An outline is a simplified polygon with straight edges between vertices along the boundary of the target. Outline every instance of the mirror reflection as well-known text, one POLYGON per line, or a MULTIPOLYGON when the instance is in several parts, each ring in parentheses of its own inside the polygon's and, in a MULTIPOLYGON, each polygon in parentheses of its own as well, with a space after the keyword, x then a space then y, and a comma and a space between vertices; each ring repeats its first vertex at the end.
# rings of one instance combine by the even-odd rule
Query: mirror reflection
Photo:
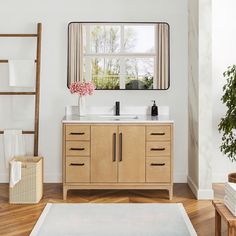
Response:
POLYGON ((68 86, 72 83, 80 80, 91 81, 96 85, 96 89, 107 90, 117 90, 121 89, 132 90, 151 90, 153 89, 164 90, 169 88, 170 81, 169 68, 169 25, 166 23, 111 23, 75 22, 68 25, 68 86))

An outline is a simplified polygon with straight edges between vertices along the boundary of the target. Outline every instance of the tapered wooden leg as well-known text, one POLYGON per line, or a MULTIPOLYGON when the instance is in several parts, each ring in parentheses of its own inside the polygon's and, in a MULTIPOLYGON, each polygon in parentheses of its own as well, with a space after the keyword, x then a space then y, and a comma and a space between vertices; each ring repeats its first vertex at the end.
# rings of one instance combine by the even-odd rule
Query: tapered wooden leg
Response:
POLYGON ((63 187, 63 200, 66 200, 67 198, 67 188, 65 187, 63 187))
POLYGON ((169 200, 172 200, 173 196, 173 187, 172 185, 169 189, 169 200))
POLYGON ((235 236, 235 228, 231 226, 228 225, 228 236, 235 236))
POLYGON ((220 236, 221 234, 221 217, 219 213, 218 214, 217 210, 215 210, 215 236, 220 236))

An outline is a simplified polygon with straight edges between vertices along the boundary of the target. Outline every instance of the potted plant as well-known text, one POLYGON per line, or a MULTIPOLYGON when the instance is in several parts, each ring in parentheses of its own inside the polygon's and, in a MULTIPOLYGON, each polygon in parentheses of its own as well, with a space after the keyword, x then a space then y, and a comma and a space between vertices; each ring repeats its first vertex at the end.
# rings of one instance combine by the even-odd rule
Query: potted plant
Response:
MULTIPOLYGON (((223 75, 226 79, 226 83, 223 87, 223 91, 224 93, 221 99, 222 103, 226 105, 227 109, 225 116, 225 117, 221 118, 218 128, 219 131, 222 132, 222 143, 220 147, 221 152, 227 156, 232 162, 236 161, 236 65, 234 65, 227 68, 227 72, 226 70, 223 75)), ((227 176, 229 177, 228 178, 229 182, 233 182, 236 183, 236 173, 232 173, 227 176)))

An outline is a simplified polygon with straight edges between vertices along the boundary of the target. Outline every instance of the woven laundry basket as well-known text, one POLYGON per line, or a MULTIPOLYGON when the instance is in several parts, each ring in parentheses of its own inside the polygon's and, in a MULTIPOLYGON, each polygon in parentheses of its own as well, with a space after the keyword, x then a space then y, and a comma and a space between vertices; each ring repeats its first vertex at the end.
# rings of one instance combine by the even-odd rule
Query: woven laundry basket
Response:
POLYGON ((28 204, 37 203, 41 200, 43 193, 43 158, 41 157, 27 156, 21 156, 13 158, 13 160, 20 161, 22 162, 21 176, 21 180, 11 188, 10 186, 9 188, 9 203, 16 204, 28 204))

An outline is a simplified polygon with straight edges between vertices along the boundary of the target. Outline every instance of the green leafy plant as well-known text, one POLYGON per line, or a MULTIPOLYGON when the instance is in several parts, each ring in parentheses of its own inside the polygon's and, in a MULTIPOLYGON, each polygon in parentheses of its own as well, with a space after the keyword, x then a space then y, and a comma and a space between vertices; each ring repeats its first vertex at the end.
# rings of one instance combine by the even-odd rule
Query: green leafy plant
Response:
POLYGON ((226 105, 227 109, 225 116, 225 117, 221 118, 221 120, 218 127, 218 130, 223 133, 222 139, 222 143, 220 147, 221 152, 228 156, 231 161, 236 161, 236 65, 234 65, 227 68, 227 72, 226 70, 223 75, 226 79, 226 83, 223 87, 223 91, 224 93, 221 99, 222 103, 226 105))

